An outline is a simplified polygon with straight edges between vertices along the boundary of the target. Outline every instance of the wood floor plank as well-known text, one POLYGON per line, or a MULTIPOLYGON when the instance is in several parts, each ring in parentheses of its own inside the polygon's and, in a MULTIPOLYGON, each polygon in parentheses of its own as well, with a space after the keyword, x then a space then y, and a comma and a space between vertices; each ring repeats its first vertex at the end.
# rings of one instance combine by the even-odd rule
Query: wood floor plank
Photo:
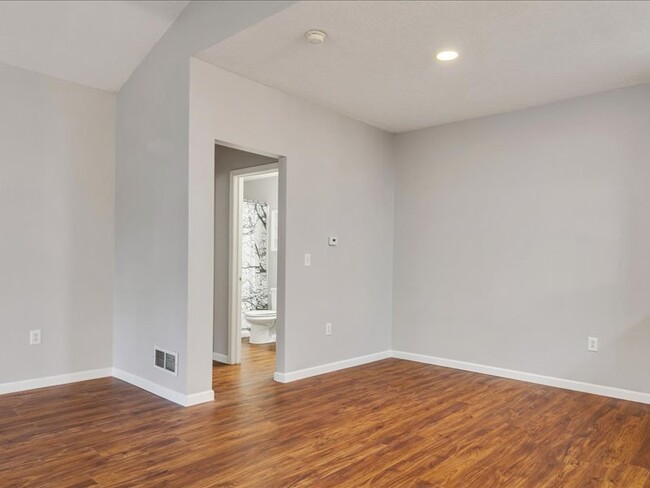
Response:
POLYGON ((213 364, 215 402, 184 409, 116 379, 109 378, 0 396, 0 487, 75 488, 79 487, 286 488, 354 488, 358 487, 393 488, 479 488, 650 487, 650 406, 402 360, 390 359, 289 384, 274 383, 274 345, 254 346, 242 343, 242 365, 213 364))

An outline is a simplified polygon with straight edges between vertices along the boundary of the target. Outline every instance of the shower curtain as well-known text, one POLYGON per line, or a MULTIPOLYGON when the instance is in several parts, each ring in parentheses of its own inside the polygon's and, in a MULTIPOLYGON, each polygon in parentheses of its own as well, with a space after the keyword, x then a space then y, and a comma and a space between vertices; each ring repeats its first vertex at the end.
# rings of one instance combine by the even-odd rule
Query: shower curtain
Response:
MULTIPOLYGON (((252 310, 264 310, 269 309, 268 280, 268 237, 269 205, 265 202, 259 202, 244 198, 242 210, 242 275, 241 289, 242 313, 252 310)), ((242 336, 247 336, 247 326, 242 316, 242 336)))

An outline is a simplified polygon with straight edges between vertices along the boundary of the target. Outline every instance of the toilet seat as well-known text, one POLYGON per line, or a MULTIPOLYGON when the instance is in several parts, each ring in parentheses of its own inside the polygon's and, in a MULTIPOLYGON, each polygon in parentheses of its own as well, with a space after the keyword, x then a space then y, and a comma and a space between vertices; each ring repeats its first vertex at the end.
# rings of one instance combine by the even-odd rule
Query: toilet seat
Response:
POLYGON ((253 310, 251 311, 246 311, 245 314, 246 317, 257 318, 275 318, 276 316, 276 311, 272 310, 253 310))

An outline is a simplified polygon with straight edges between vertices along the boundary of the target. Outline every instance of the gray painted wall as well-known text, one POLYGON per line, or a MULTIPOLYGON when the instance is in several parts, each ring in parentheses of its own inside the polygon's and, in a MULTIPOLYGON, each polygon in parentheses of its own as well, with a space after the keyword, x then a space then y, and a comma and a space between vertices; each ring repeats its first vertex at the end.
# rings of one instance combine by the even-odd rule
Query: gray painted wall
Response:
POLYGON ((554 104, 397 135, 397 153, 393 349, 646 392, 650 390, 650 84, 554 104), (587 352, 587 335, 600 337, 600 353, 587 352))
POLYGON ((115 95, 28 71, 0 64, 0 221, 3 227, 0 248, 0 383, 92 370, 111 366, 113 254, 114 246, 115 95), (42 329, 42 345, 29 346, 30 329, 42 329))
POLYGON ((229 276, 229 217, 230 195, 230 172, 233 170, 276 162, 276 159, 230 148, 223 146, 216 145, 214 150, 215 176, 214 253, 214 322, 213 351, 227 356, 228 350, 228 298, 229 276))
POLYGON ((213 257, 202 269, 190 268, 188 252, 188 229, 193 223, 188 214, 189 186, 188 149, 189 119, 189 56, 288 6, 292 2, 191 2, 151 51, 117 95, 116 213, 114 332, 114 367, 185 395, 211 389, 210 370, 212 342, 212 287, 204 289, 204 283, 213 278, 213 257), (179 352, 179 373, 176 377, 157 370, 151 365, 154 344, 179 352), (188 290, 188 277, 198 272, 203 279, 197 292, 188 290), (197 319, 190 304, 193 300, 211 303, 197 319))
MULTIPOLYGON (((392 288, 394 164, 392 154, 393 135, 348 118, 319 106, 221 70, 194 58, 191 64, 190 150, 191 192, 196 215, 203 209, 210 208, 215 194, 211 183, 213 140, 226 141, 235 145, 286 157, 286 164, 280 164, 280 208, 285 198, 286 220, 283 226, 286 246, 285 296, 278 292, 278 336, 286 335, 285 350, 279 340, 277 351, 277 371, 288 372, 387 350, 390 346, 392 288), (330 234, 338 235, 339 247, 329 247, 327 241, 330 234), (303 253, 312 253, 312 267, 303 267, 303 253), (325 322, 333 322, 333 336, 325 336, 325 322)), ((198 237, 201 230, 211 232, 212 215, 201 215, 195 224, 197 250, 189 254, 195 258, 210 252, 205 247, 210 239, 198 237)))

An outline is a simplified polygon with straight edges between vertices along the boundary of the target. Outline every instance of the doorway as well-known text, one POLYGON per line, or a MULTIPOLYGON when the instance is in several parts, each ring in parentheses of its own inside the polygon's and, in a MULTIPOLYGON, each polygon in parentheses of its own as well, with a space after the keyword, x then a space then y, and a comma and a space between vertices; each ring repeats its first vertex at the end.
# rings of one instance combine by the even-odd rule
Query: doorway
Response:
POLYGON ((275 351, 277 335, 278 218, 278 166, 276 162, 260 166, 230 171, 230 255, 229 354, 231 364, 238 364, 242 362, 241 346, 275 351))
POLYGON ((264 377, 272 378, 276 363, 276 341, 283 351, 282 317, 284 289, 283 228, 284 199, 282 185, 284 158, 266 153, 249 151, 230 144, 215 142, 215 220, 214 319, 213 360, 217 362, 213 374, 231 376, 231 365, 240 365, 233 371, 237 376, 263 372, 264 377))

